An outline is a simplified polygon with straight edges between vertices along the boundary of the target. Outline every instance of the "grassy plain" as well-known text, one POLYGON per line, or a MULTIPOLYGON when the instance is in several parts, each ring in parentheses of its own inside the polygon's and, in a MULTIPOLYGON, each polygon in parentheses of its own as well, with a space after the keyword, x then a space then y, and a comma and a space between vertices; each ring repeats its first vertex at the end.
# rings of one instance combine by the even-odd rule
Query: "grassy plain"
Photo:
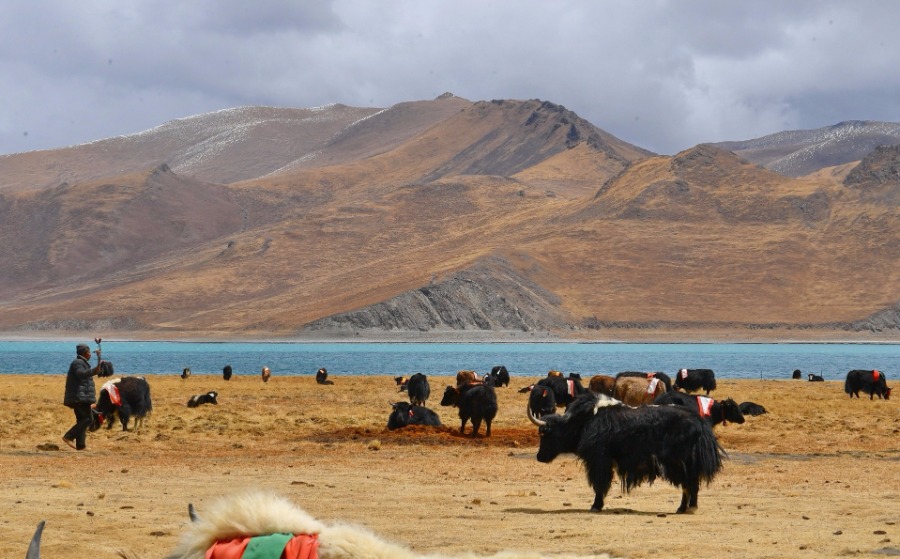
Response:
POLYGON ((497 389, 500 407, 491 438, 459 436, 456 410, 437 405, 450 377, 432 377, 430 407, 439 413, 446 427, 386 431, 389 402, 403 399, 391 377, 336 377, 332 386, 317 385, 311 376, 276 377, 266 384, 257 377, 237 377, 228 382, 217 376, 150 376, 154 409, 140 433, 122 432, 120 426, 90 434, 87 452, 71 451, 59 438, 73 421, 72 411, 61 405, 64 377, 4 375, 0 377, 0 442, 1 557, 22 557, 37 521, 46 520, 42 558, 114 558, 120 550, 144 558, 163 557, 175 544, 187 521, 187 503, 194 503, 200 513, 211 500, 237 489, 258 487, 279 492, 324 522, 345 521, 358 524, 422 553, 475 551, 487 553, 508 549, 611 555, 630 558, 890 556, 900 554, 900 410, 897 400, 850 400, 837 382, 814 383, 786 380, 722 380, 715 396, 760 403, 770 412, 739 425, 718 426, 717 435, 730 456, 723 473, 701 491, 697 513, 675 516, 680 491, 663 481, 623 494, 614 484, 604 513, 588 512, 593 496, 579 463, 568 456, 547 465, 536 462, 537 432, 524 415, 526 396, 517 390, 537 379, 514 376, 510 387, 497 389), (217 389, 220 405, 186 408, 190 395, 217 389))

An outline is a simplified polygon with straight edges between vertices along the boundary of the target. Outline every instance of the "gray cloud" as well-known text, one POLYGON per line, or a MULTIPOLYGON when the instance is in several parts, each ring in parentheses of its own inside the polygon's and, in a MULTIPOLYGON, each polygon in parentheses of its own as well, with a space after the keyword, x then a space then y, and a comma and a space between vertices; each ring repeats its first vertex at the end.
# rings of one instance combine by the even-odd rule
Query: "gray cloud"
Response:
POLYGON ((259 2, 205 0, 194 2, 87 0, 75 3, 58 0, 14 0, 0 5, 0 154, 57 147, 146 130, 169 120, 240 105, 311 107, 337 102, 358 106, 386 107, 398 102, 433 98, 447 90, 471 100, 539 98, 559 103, 624 140, 661 153, 674 153, 702 142, 752 138, 785 129, 814 128, 852 119, 900 121, 900 37, 892 27, 900 20, 900 2, 867 0, 722 2, 714 0, 638 2, 616 1, 401 1, 259 2))

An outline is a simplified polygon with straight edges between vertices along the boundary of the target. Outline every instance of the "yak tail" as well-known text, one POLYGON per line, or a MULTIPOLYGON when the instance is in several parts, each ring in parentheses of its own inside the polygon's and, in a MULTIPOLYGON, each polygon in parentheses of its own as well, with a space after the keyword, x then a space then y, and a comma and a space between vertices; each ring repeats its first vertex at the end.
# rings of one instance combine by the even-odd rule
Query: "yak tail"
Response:
POLYGON ((727 453, 719 443, 713 432, 712 428, 705 420, 703 422, 701 434, 694 448, 694 460, 701 480, 704 480, 707 484, 711 482, 715 476, 723 468, 723 460, 727 457, 727 453))

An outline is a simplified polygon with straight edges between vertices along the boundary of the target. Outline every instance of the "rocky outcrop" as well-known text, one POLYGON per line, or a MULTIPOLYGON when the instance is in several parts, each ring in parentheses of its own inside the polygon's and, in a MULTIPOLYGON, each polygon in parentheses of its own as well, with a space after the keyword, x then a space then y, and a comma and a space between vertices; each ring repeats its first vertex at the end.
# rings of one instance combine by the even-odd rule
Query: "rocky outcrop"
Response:
POLYGON ((565 312, 560 309, 560 298, 516 271, 502 259, 488 259, 469 269, 464 270, 445 279, 404 293, 391 299, 360 309, 327 317, 306 325, 305 330, 361 330, 371 329, 409 331, 438 331, 507 330, 524 331, 545 330, 565 327, 570 321, 565 312))

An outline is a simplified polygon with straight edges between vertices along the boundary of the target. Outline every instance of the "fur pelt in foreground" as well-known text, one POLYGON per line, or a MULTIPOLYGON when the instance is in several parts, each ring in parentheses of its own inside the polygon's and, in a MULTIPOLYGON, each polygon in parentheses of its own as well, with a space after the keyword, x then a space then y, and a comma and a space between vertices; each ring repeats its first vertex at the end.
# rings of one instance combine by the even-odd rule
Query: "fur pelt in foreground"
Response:
MULTIPOLYGON (((466 553, 453 556, 431 555, 420 555, 403 546, 385 541, 366 529, 345 524, 326 525, 318 521, 289 501, 274 494, 262 492, 246 492, 224 497, 215 503, 207 510, 198 512, 198 519, 191 522, 179 545, 166 559, 203 559, 206 551, 217 540, 249 535, 260 535, 273 533, 316 534, 319 540, 318 559, 407 559, 453 557, 460 559, 475 559, 489 557, 496 559, 577 559, 570 555, 551 555, 545 556, 535 552, 506 551, 488 556, 466 553)), ((604 554, 589 557, 610 557, 604 554)))

